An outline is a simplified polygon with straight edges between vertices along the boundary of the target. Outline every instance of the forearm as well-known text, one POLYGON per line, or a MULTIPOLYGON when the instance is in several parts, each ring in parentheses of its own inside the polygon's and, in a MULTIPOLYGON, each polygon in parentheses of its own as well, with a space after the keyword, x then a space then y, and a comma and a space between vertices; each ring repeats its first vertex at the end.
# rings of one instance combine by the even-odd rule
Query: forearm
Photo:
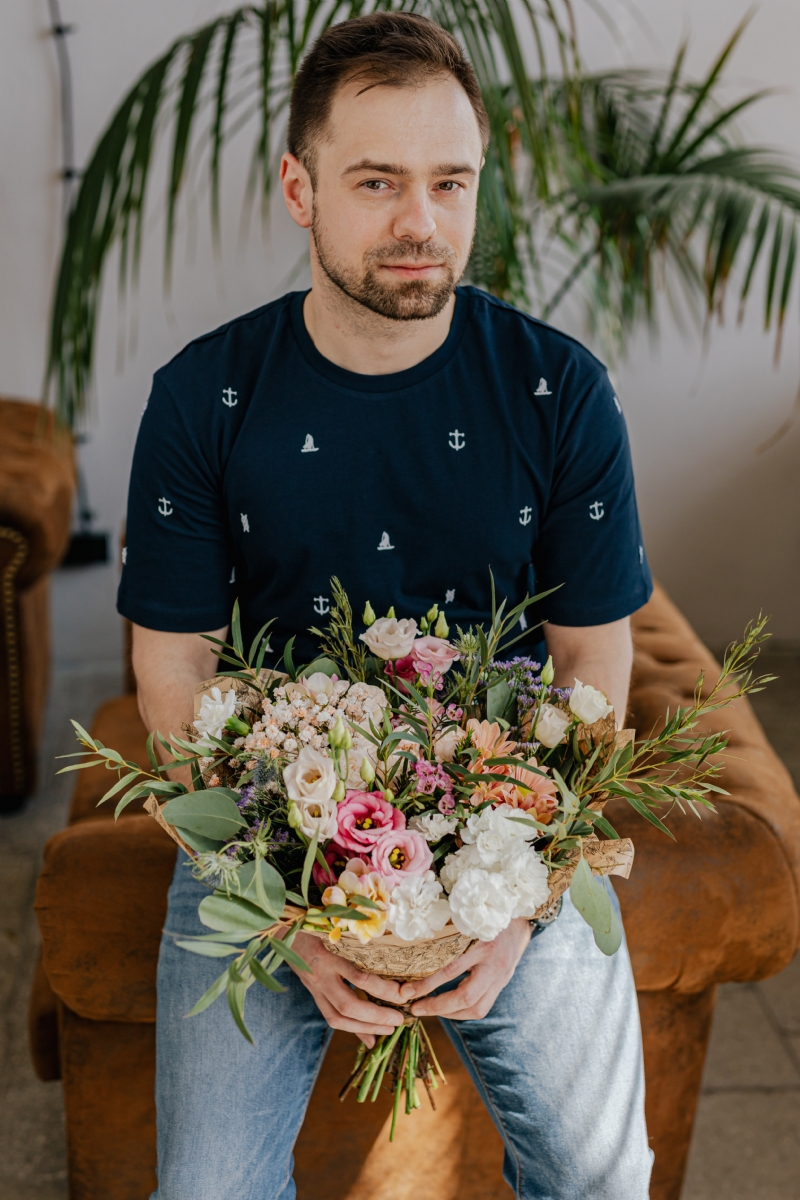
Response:
MULTIPOLYGON (((172 733, 179 737, 185 736, 185 727, 192 724, 194 715, 194 697, 198 685, 217 672, 217 655, 214 648, 198 634, 169 634, 134 625, 133 650, 133 663, 137 684, 137 697, 140 714, 148 731, 157 730, 167 738, 172 733)), ((174 773, 176 777, 188 783, 188 769, 174 773)), ((215 631, 213 636, 224 637, 226 629, 215 631)), ((160 746, 159 751, 163 760, 168 757, 160 746)))
POLYGON ((630 622, 628 618, 606 625, 578 628, 550 625, 545 625, 545 635, 549 652, 553 657, 555 669, 555 682, 558 687, 572 687, 576 678, 604 692, 613 706, 618 727, 624 726, 633 657, 633 650, 630 629, 630 622))

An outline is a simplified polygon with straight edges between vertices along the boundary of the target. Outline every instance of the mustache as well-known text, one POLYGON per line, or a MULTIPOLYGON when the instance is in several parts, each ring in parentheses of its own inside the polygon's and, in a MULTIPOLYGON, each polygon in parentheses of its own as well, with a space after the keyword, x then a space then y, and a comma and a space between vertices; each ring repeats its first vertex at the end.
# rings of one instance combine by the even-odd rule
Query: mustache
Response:
POLYGON ((392 243, 373 247, 364 254, 364 262, 369 264, 395 262, 411 263, 420 261, 450 264, 455 260, 455 254, 452 247, 444 243, 433 241, 424 242, 392 243))

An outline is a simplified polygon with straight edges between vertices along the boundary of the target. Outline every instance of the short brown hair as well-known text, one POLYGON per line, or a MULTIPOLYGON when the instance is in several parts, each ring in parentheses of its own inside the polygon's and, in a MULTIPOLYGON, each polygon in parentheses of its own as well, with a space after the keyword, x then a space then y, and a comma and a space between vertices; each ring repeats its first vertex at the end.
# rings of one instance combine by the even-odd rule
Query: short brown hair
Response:
POLYGON ((415 13, 394 11, 372 13, 331 26, 315 42, 303 60, 293 83, 287 135, 287 150, 301 161, 314 179, 313 143, 324 133, 336 91, 343 82, 358 77, 388 86, 409 86, 428 76, 450 74, 461 84, 471 103, 477 120, 484 150, 489 141, 489 121, 475 72, 458 41, 434 21, 415 13))

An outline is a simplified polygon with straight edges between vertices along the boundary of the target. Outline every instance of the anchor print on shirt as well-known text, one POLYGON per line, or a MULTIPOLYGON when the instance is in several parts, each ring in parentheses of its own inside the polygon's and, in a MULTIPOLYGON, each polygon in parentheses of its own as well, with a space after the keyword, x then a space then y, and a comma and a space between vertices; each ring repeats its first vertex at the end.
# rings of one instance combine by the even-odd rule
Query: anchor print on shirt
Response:
POLYGON ((222 392, 222 401, 225 406, 231 408, 238 404, 238 393, 229 387, 222 392))
POLYGON ((326 615, 330 610, 329 598, 328 598, 321 595, 314 598, 314 604, 313 602, 314 611, 319 615, 326 615))
POLYGON ((243 532, 249 533, 250 531, 249 521, 248 514, 244 513, 240 513, 240 517, 242 525, 243 532))
POLYGON ((532 515, 532 510, 531 506, 525 506, 518 511, 520 511, 519 522, 521 525, 526 526, 531 523, 532 515))
POLYGON ((312 434, 306 434, 304 443, 301 449, 301 453, 307 453, 316 452, 320 449, 314 444, 314 440, 312 434))
POLYGON ((548 387, 547 381, 542 377, 539 381, 538 385, 534 393, 535 396, 540 397, 549 396, 553 394, 548 387))
POLYGON ((465 437, 462 431, 455 429, 454 431, 450 431, 448 444, 454 450, 459 451, 465 447, 465 437))
POLYGON ((392 550, 395 548, 393 544, 391 544, 388 532, 384 531, 382 534, 380 542, 377 548, 379 551, 386 550, 392 550))
POLYGON ((158 512, 163 516, 171 516, 174 510, 172 504, 167 498, 162 496, 158 501, 158 512))
POLYGON ((597 521, 601 520, 604 516, 604 506, 603 502, 595 501, 589 507, 589 511, 591 519, 597 521))
POLYGON ((454 602, 455 596, 455 589, 447 589, 446 591, 445 604, 454 602))

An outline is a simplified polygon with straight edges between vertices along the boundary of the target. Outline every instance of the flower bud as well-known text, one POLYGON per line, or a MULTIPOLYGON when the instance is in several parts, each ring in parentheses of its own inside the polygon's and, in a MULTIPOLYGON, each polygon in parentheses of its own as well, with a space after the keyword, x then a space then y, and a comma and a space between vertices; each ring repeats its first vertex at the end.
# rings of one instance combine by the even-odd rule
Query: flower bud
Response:
POLYGON ((342 719, 339 715, 336 721, 332 727, 328 730, 328 741, 332 748, 336 750, 348 750, 352 747, 353 743, 352 735, 342 719))
POLYGON ((369 601, 367 601, 362 616, 363 623, 368 628, 376 621, 376 615, 369 601))
POLYGON ((396 619, 396 613, 393 605, 388 610, 386 615, 387 619, 396 619))
POLYGON ((435 621, 439 613, 438 604, 435 603, 428 611, 426 615, 429 622, 432 623, 435 621))
POLYGON ((247 722, 233 715, 226 722, 224 728, 229 731, 241 736, 245 736, 251 732, 251 727, 247 722))
POLYGON ((434 630, 435 636, 442 639, 446 639, 449 634, 449 627, 443 612, 441 612, 438 616, 434 630))
POLYGON ((362 758, 359 774, 362 780, 368 785, 374 782, 376 774, 373 764, 370 758, 365 754, 362 758))
POLYGON ((383 795, 384 800, 388 803, 393 804, 395 799, 394 793, 388 788, 384 790, 383 795))
POLYGON ((421 633, 425 636, 428 632, 429 628, 429 622, 427 617, 423 616, 420 620, 419 624, 421 633))
POLYGON ((544 685, 548 687, 552 685, 554 678, 554 668, 552 656, 550 654, 541 672, 541 680, 544 685))
POLYGON ((331 798, 337 803, 338 803, 345 799, 346 791, 345 785, 341 779, 338 779, 331 798))
POLYGON ((298 829, 302 823, 302 815, 296 803, 293 801, 289 803, 288 812, 288 823, 291 828, 298 829))

